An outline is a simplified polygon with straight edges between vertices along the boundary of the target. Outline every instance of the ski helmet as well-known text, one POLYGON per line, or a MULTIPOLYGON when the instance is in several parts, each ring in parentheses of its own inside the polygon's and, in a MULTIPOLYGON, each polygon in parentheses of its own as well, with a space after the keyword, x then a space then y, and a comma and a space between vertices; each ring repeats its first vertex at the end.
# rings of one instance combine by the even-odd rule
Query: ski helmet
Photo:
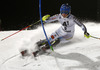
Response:
POLYGON ((69 14, 71 11, 71 6, 70 6, 66 4, 62 4, 60 9, 60 13, 63 14, 64 13, 65 14, 69 14))

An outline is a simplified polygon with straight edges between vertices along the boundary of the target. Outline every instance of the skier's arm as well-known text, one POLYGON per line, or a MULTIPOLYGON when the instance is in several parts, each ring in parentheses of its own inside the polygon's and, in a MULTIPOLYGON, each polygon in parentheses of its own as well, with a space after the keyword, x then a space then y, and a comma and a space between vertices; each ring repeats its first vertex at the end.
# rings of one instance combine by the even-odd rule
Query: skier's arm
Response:
POLYGON ((79 21, 79 20, 75 18, 74 21, 79 27, 81 27, 84 32, 84 36, 87 38, 91 37, 90 36, 90 35, 87 31, 87 29, 84 24, 79 21))
POLYGON ((60 16, 57 15, 55 15, 50 17, 43 22, 48 23, 49 23, 53 22, 58 21, 58 17, 60 16))
POLYGON ((74 19, 74 22, 80 27, 81 27, 85 34, 87 31, 87 29, 84 24, 79 21, 76 19, 74 19))

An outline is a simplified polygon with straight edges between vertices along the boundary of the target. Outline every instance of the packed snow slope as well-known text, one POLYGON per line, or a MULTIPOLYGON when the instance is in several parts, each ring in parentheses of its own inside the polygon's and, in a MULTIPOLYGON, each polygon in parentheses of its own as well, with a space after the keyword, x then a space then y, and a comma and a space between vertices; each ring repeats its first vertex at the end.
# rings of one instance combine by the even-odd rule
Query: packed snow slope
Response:
MULTIPOLYGON (((55 52, 53 52, 49 55, 47 55, 45 54, 38 57, 37 56, 37 60, 34 59, 34 57, 30 56, 24 58, 23 59, 19 53, 22 49, 27 49, 31 50, 29 52, 33 51, 35 47, 35 43, 41 39, 44 39, 45 37, 43 33, 42 27, 40 25, 37 29, 33 30, 25 30, 4 40, 5 41, 0 41, 0 70, 100 70, 100 40, 92 38, 87 39, 87 38, 84 37, 84 33, 81 28, 76 25, 75 28, 75 34, 73 38, 70 42, 62 44, 57 45, 54 49, 55 52)), ((84 23, 87 28, 88 32, 92 35, 98 37, 100 37, 100 24, 98 24, 91 22, 87 22, 89 23, 84 23)), ((46 24, 45 27, 46 31, 48 35, 49 37, 50 35, 50 34, 60 27, 60 24, 58 23, 52 23, 50 24, 46 24)), ((1 32, 0 33, 0 40, 5 37, 6 37, 11 34, 17 31, 3 31, 1 32)))

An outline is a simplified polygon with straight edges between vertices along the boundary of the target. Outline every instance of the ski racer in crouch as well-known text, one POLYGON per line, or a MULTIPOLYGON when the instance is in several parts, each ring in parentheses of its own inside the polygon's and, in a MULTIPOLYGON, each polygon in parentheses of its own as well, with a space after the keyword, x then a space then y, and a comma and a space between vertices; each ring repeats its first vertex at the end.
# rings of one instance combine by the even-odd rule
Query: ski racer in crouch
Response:
MULTIPOLYGON (((60 14, 55 15, 50 17, 50 15, 46 15, 41 19, 46 23, 48 23, 52 22, 57 21, 61 23, 61 27, 59 28, 53 33, 51 35, 49 38, 49 40, 51 44, 53 47, 60 43, 60 42, 64 43, 62 42, 66 43, 64 42, 69 42, 73 37, 75 29, 75 24, 76 24, 80 27, 81 27, 84 32, 84 36, 88 38, 90 37, 90 34, 88 33, 86 28, 84 24, 83 24, 79 21, 78 20, 76 17, 71 14, 71 6, 67 4, 62 4, 60 10, 60 14)), ((37 56, 37 52, 38 53, 41 51, 46 52, 46 50, 50 48, 46 39, 44 40, 39 40, 41 41, 37 42, 37 46, 40 48, 36 51, 31 53, 35 56, 37 56)), ((25 50, 21 52, 22 56, 23 56, 28 52, 25 50)))

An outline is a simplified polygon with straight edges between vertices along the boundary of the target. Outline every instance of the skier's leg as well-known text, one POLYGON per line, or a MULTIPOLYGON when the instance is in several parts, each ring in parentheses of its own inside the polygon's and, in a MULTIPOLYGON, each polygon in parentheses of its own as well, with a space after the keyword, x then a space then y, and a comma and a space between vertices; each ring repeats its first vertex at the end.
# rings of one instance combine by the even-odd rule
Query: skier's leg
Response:
MULTIPOLYGON (((60 43, 60 39, 59 38, 54 41, 49 42, 51 43, 51 46, 55 47, 56 45, 60 43)), ((45 51, 45 50, 50 49, 50 47, 48 43, 46 43, 45 46, 44 45, 41 49, 45 51)))
POLYGON ((39 47, 47 43, 48 43, 46 39, 42 40, 41 40, 36 43, 38 47, 39 47))
MULTIPOLYGON (((49 40, 50 42, 52 47, 53 46, 54 47, 60 43, 60 39, 56 37, 56 38, 51 41, 50 40, 50 38, 49 40)), ((42 51, 43 49, 44 51, 48 49, 50 49, 50 47, 48 43, 45 43, 45 46, 42 47, 42 51)))
MULTIPOLYGON (((32 52, 33 56, 36 57, 37 55, 41 55, 47 52, 45 51, 51 48, 50 47, 47 41, 47 40, 44 41, 47 43, 43 44, 45 45, 39 46, 39 50, 38 50, 34 52, 32 52)), ((51 45, 54 47, 58 44, 60 43, 60 39, 56 39, 56 40, 51 42, 51 45)))
MULTIPOLYGON (((62 33, 61 28, 60 28, 53 33, 51 35, 49 38, 49 40, 52 46, 55 46, 60 43, 60 41, 59 37, 60 37, 62 33)), ((38 45, 39 49, 38 51, 43 51, 44 52, 48 49, 50 49, 50 47, 46 39, 42 40, 40 40, 40 41, 36 43, 38 45)))
MULTIPOLYGON (((59 37, 63 34, 61 28, 61 27, 58 29, 54 32, 53 32, 49 38, 49 40, 52 46, 56 45, 60 42, 59 37)), ((42 45, 42 47, 45 46, 47 50, 48 48, 49 50, 49 46, 48 43, 46 39, 42 40, 41 40, 36 43, 40 49, 42 45)))

